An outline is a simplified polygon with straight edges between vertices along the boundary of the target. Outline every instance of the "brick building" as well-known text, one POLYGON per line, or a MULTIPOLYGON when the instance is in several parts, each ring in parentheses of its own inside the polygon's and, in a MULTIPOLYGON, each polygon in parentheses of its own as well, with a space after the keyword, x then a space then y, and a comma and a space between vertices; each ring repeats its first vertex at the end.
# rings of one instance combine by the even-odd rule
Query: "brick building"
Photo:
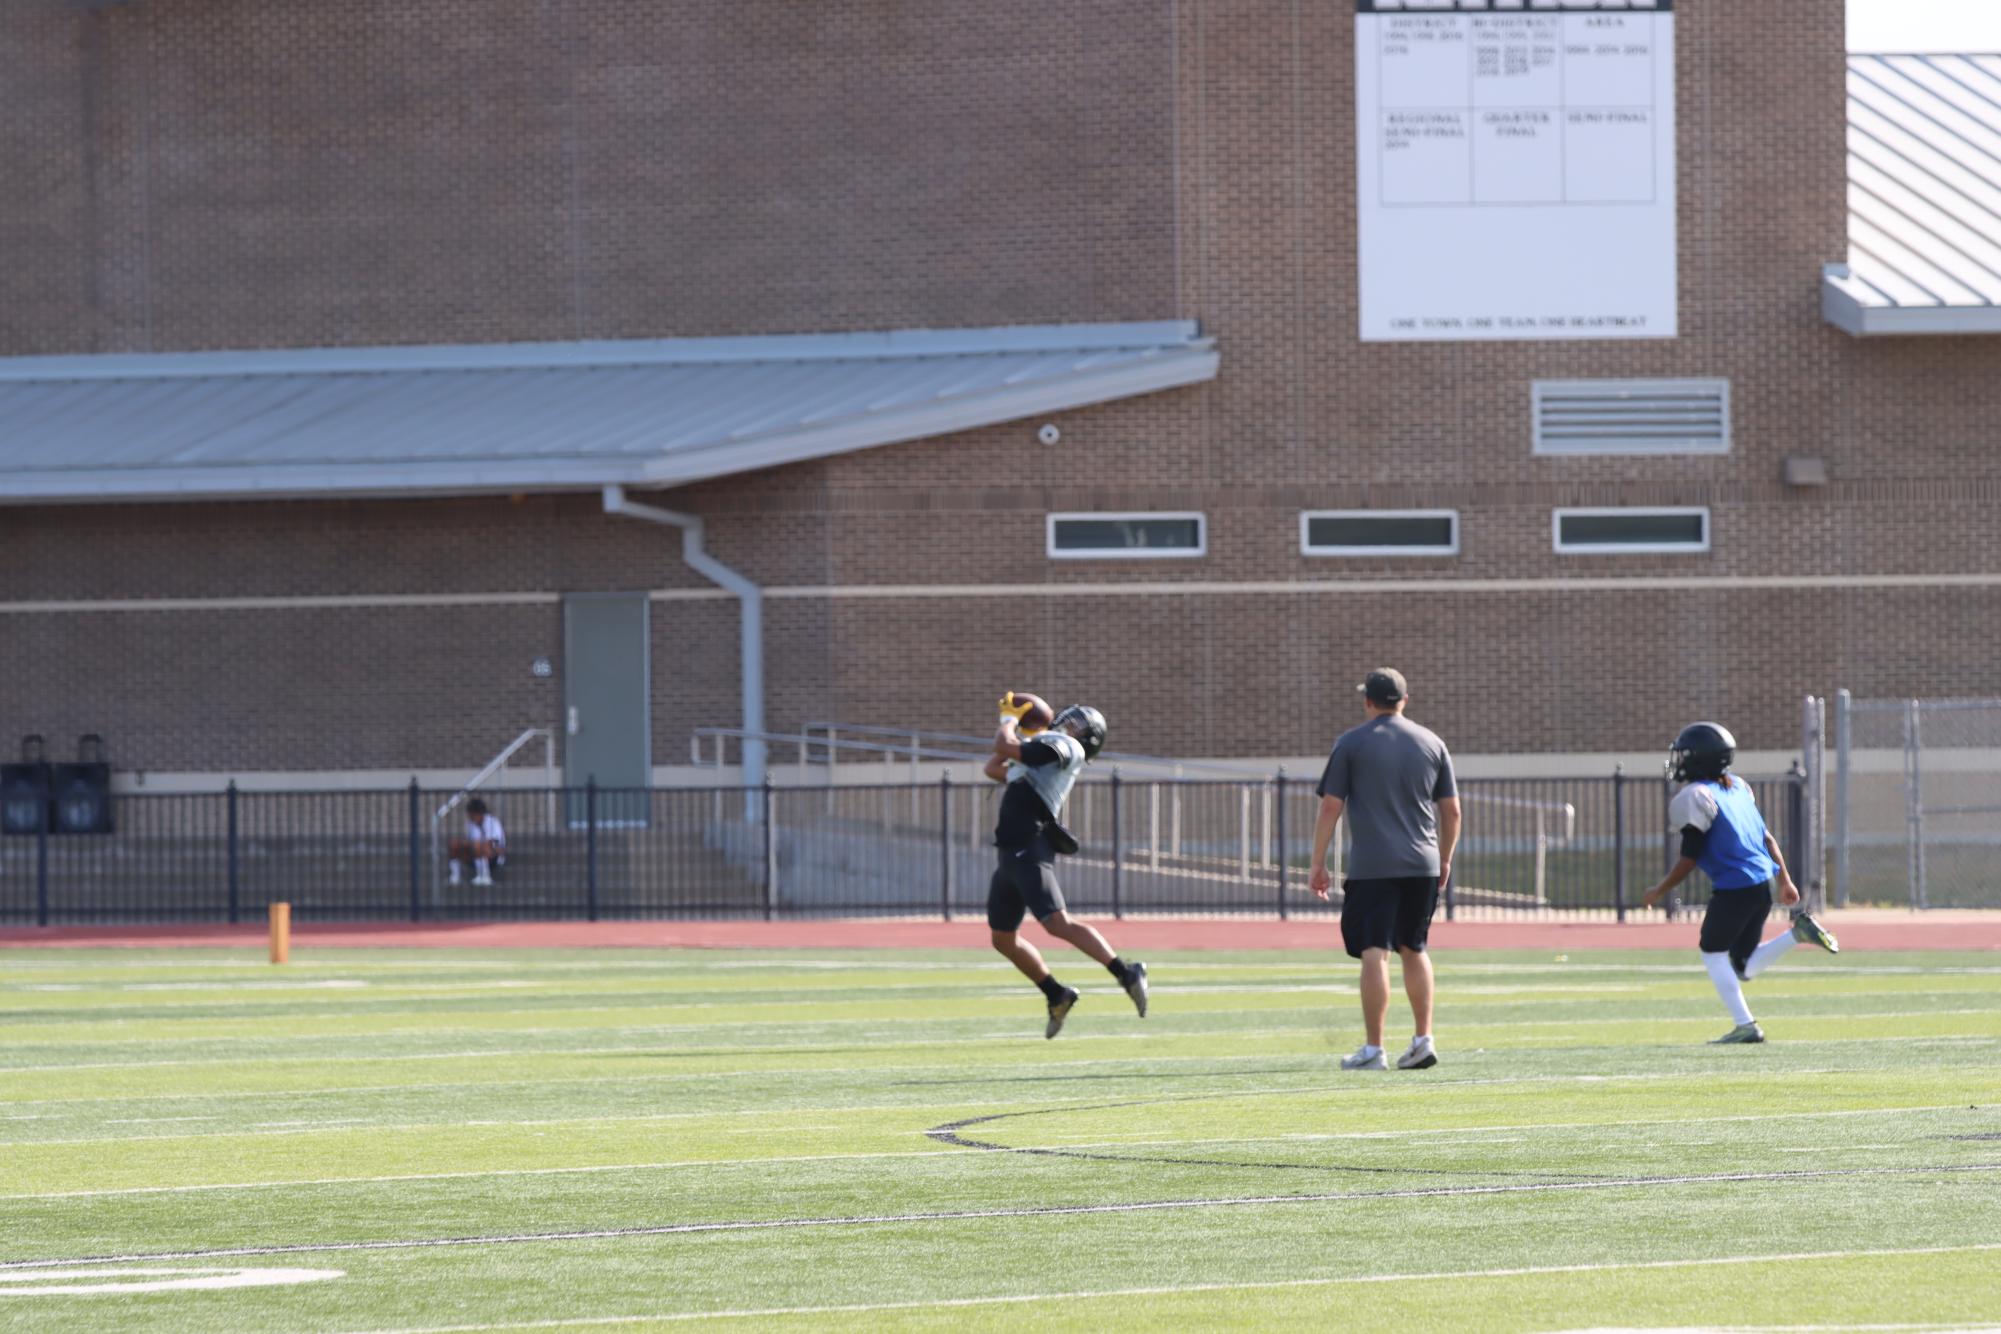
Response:
POLYGON ((957 730, 985 727, 996 690, 1026 683, 1104 707, 1118 748, 1176 755, 1309 756, 1352 716, 1357 674, 1384 661, 1408 672, 1424 719, 1469 754, 1653 753, 1691 716, 1723 717, 1749 749, 1789 749, 1801 693, 2001 694, 2001 457, 1993 446, 2001 360, 1978 312, 1917 337, 1850 332, 1823 315, 1823 265, 1849 257, 1841 0, 1685 6, 1672 16, 1672 337, 1364 340, 1358 333, 1356 7, 1341 0, 1024 0, 1020 3, 512 0, 467 3, 9 0, 0 32, 0 520, 0 734, 105 735, 119 770, 204 778, 464 771, 599 689, 640 701, 621 724, 651 768, 684 761, 690 728, 742 720, 745 652, 762 666, 765 727, 829 717, 957 730), (1555 410, 1585 382, 1695 395, 1700 439, 1655 452, 1550 448, 1555 410), (703 551, 759 594, 762 644, 743 643, 743 597, 686 561, 681 530, 608 511, 607 483, 633 502, 701 518, 703 551), (814 436, 818 402, 786 374, 849 351, 871 366, 835 386, 879 426, 814 436), (895 379, 948 372, 958 357, 979 404, 927 419, 895 379), (615 610, 587 684, 573 638, 594 606, 615 610), (748 390, 718 388, 723 363, 759 368, 748 390), (635 426, 699 445, 697 466, 635 426), (704 409, 737 429, 701 435, 704 409))

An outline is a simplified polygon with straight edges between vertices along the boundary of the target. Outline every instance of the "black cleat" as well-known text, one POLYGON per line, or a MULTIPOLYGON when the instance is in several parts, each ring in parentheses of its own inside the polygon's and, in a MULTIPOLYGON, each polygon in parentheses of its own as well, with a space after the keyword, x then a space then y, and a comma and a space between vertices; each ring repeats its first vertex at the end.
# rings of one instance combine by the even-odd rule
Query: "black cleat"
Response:
POLYGON ((1720 1038, 1710 1040, 1709 1045, 1759 1044, 1767 1041, 1764 1032, 1756 1023, 1751 1023, 1738 1025, 1720 1038))
POLYGON ((1060 998, 1049 1002, 1048 1007, 1048 1020, 1045 1032, 1045 1039, 1053 1039, 1061 1030, 1067 1017, 1079 998, 1079 994, 1075 989, 1065 987, 1060 998))
POLYGON ((1149 985, 1146 965, 1142 962, 1134 961, 1128 965, 1128 976, 1122 987, 1135 1006, 1139 1016, 1144 1019, 1148 1010, 1149 985))

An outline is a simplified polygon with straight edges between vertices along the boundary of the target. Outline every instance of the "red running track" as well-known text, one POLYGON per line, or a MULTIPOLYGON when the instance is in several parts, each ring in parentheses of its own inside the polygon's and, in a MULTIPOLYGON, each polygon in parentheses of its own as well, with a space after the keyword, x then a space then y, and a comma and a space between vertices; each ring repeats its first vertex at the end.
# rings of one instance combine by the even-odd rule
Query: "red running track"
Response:
MULTIPOLYGON (((779 921, 415 923, 399 922, 306 924, 293 927, 293 948, 516 948, 887 949, 926 950, 987 947, 985 923, 976 917, 948 923, 929 919, 836 919, 779 921)), ((1590 950, 1595 949, 1695 949, 1696 918, 1670 923, 1656 919, 1631 922, 1434 922, 1430 938, 1434 949, 1590 950)), ((1120 921, 1092 919, 1121 951, 1299 949, 1339 951, 1338 932, 1331 918, 1286 921, 1233 918, 1131 918, 1120 921)), ((1853 911, 1827 913, 1822 919, 1847 950, 2001 950, 2001 912, 1959 911, 1915 912, 1853 911)), ((268 938, 262 923, 246 925, 0 927, 0 947, 262 947, 268 938)))

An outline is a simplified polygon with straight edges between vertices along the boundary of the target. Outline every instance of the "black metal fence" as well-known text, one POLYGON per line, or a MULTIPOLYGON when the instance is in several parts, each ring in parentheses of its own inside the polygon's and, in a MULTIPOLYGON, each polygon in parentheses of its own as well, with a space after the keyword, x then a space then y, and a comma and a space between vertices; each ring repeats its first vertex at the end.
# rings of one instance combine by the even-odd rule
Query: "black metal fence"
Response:
MULTIPOLYGON (((447 794, 425 790, 118 795, 112 833, 58 835, 45 830, 0 838, 0 924, 257 921, 275 901, 290 902, 295 919, 448 921, 933 915, 979 917, 994 860, 989 840, 1000 790, 945 781, 933 784, 809 787, 628 789, 510 789, 483 794, 509 830, 509 855, 491 887, 451 883, 444 852, 462 817, 434 816, 447 794)), ((1306 877, 1318 801, 1311 782, 1281 775, 1254 781, 1131 781, 1115 775, 1076 787, 1065 818, 1085 847, 1060 867, 1068 902, 1083 915, 1178 914, 1307 915, 1338 907, 1341 851, 1336 852, 1333 903, 1313 898, 1306 877)), ((1465 828, 1444 910, 1449 917, 1603 916, 1621 919, 1676 855, 1663 781, 1614 775, 1594 778, 1461 780, 1465 828)), ((1752 782, 1769 824, 1797 866, 1805 787, 1796 775, 1752 782)))

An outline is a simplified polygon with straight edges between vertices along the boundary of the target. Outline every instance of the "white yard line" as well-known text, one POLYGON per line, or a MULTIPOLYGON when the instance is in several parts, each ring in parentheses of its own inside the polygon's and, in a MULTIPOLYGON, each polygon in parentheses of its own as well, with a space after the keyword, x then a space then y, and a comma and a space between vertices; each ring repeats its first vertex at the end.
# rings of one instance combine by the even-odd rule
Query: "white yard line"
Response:
MULTIPOLYGON (((817 968, 832 970, 960 973, 965 964, 935 957, 952 952, 985 959, 984 950, 911 951, 933 957, 923 959, 867 958, 722 958, 713 950, 693 951, 665 946, 649 951, 654 957, 599 958, 590 956, 596 947, 578 947, 570 958, 445 958, 439 950, 420 951, 422 958, 355 958, 320 956, 296 960, 288 967, 309 972, 484 970, 508 973, 593 973, 622 970, 697 977, 710 970, 817 968)), ((268 973, 270 966, 249 943, 213 946, 217 950, 228 949, 239 957, 189 957, 185 946, 163 947, 175 957, 109 957, 84 961, 63 957, 10 957, 9 969, 84 972, 144 971, 150 969, 237 969, 268 973)), ((1339 973, 1353 966, 1335 951, 1331 934, 1329 947, 1278 952, 1294 957, 1267 962, 1254 959, 1234 961, 1174 957, 1174 971, 1211 971, 1296 973, 1321 967, 1339 973)), ((1442 955, 1452 972, 1532 973, 1621 972, 1665 974, 1687 973, 1688 963, 1516 962, 1457 961, 1449 950, 1442 955)), ((1852 963, 1846 958, 1837 966, 1842 975, 2001 974, 2001 965, 1897 965, 1852 963)), ((1681 953, 1689 947, 1680 942, 1660 948, 1681 953)), ((886 952, 858 948, 856 954, 879 955, 886 952)), ((1274 952, 1249 948, 1244 954, 1268 954, 1274 952)), ((1580 953, 1610 953, 1585 947, 1580 953)), ((517 951, 525 956, 549 951, 517 951)), ((311 934, 299 938, 310 947, 311 934)))
MULTIPOLYGON (((766 958, 719 958, 710 947, 663 946, 619 951, 657 957, 600 961, 584 956, 545 962, 532 959, 477 959, 437 960, 435 949, 404 951, 423 960, 348 960, 330 952, 288 966, 333 971, 376 970, 427 973, 438 967, 481 969, 501 973, 594 974, 614 970, 658 973, 666 977, 686 978, 737 970, 920 973, 959 974, 964 965, 934 958, 917 960, 890 958, 822 959, 781 957, 783 948, 766 958)), ((228 961, 133 961, 131 968, 182 966, 269 968, 262 960, 228 961)), ((39 966, 72 968, 86 971, 102 967, 96 960, 80 964, 74 961, 42 960, 39 966)), ((602 947, 578 946, 570 949, 571 954, 587 956, 602 947)), ((891 951, 860 947, 858 951, 882 957, 891 951)), ((1226 968, 1234 965, 1206 962, 1195 966, 1226 968)), ((561 952, 565 947, 549 950, 533 947, 532 953, 561 952)), ((311 948, 311 934, 296 938, 311 948)), ((954 951, 924 951, 933 956, 954 951)), ((344 954, 353 947, 332 947, 344 954)), ((408 985, 426 985, 415 980, 408 985)))
POLYGON ((518 1168, 359 1177, 338 1177, 257 1182, 221 1183, 64 1191, 0 1196, 0 1201, 83 1198, 295 1188, 340 1185, 386 1184, 431 1181, 680 1170, 688 1168, 858 1160, 882 1158, 922 1158, 964 1155, 971 1151, 957 1147, 935 1150, 824 1154, 752 1159, 695 1160, 540 1168, 518 1168))
MULTIPOLYGON (((448 1249, 724 1233, 756 1233, 814 1228, 847 1228, 912 1223, 954 1223, 1006 1219, 1172 1212, 1203 1209, 1569 1192, 1688 1185, 1706 1185, 1943 1173, 2001 1172, 2001 1164, 1957 1167, 1832 1169, 1629 1178, 1275 1195, 1207 1197, 1111 1204, 1044 1206, 686 1223, 570 1231, 372 1241, 326 1242, 0 1262, 0 1274, 13 1270, 311 1254, 448 1249)), ((1986 1244, 1975 1244, 1951 1250, 1989 1249, 1986 1244)))
MULTIPOLYGON (((799 1071, 758 1069, 637 1074, 565 1076, 539 1079, 441 1081, 364 1085, 341 1085, 334 1089, 246 1090, 194 1093, 105 1094, 34 1099, 0 1099, 0 1106, 16 1107, 166 1100, 206 1100, 249 1098, 291 1099, 339 1094, 427 1091, 469 1088, 488 1090, 513 1087, 541 1087, 609 1083, 648 1083, 791 1075, 799 1071)), ((877 1074, 957 1073, 968 1076, 963 1083, 981 1082, 976 1076, 998 1077, 997 1070, 1032 1069, 1042 1074, 1051 1070, 1098 1069, 1105 1063, 1102 1056, 1067 1060, 1045 1060, 976 1068, 955 1064, 924 1063, 873 1067, 877 1074)), ((1285 1054, 1251 1053, 1235 1055, 1203 1054, 1147 1057, 1147 1065, 1286 1060, 1285 1054)), ((1216 1031, 1217 1036, 1322 1034, 1324 1028, 1296 1026, 1216 1031)), ((967 1040, 1008 1041, 1035 1051, 1046 1047, 1040 1040, 1030 1045, 1028 1036, 1012 1028, 1005 1036, 967 1040)), ((576 1054, 552 1048, 496 1050, 499 1055, 576 1054)), ((788 1052, 807 1048, 775 1047, 771 1048, 712 1048, 718 1055, 760 1050, 788 1052)), ((872 1043, 874 1049, 951 1045, 945 1042, 872 1043)), ((51 1066, 13 1069, 64 1070, 99 1067, 51 1066)), ((1295 1053, 1290 1059, 1315 1060, 1315 1054, 1295 1053)), ((1146 1078, 1144 1070, 1112 1077, 1146 1078)), ((850 1071, 852 1067, 840 1067, 806 1074, 850 1071)), ((657 1046, 614 1050, 650 1052, 657 1046)), ((356 1060, 389 1059, 378 1056, 348 1058, 356 1060)), ((487 1053, 471 1052, 446 1055, 478 1055, 487 1053)), ((11 1071, 0 1066, 0 1076, 11 1071)))
MULTIPOLYGON (((967 1154, 964 1148, 685 1160, 543 1168, 470 1170, 466 1171, 73 1190, 0 1195, 1 1201, 192 1193, 572 1174, 593 1174, 732 1167, 809 1162, 942 1157, 967 1154)), ((1615 1130, 1623 1134, 1638 1126, 1665 1125, 1683 1128, 1705 1124, 1853 1118, 1958 1110, 1964 1105, 1957 1102, 1880 1108, 1695 1117, 1682 1116, 1559 1123, 1538 1122, 1445 1128, 1287 1134, 1276 1136, 1139 1141, 1101 1140, 1064 1145, 1071 1149, 1194 1146, 1352 1140, 1440 1139, 1544 1131, 1615 1130)), ((910 1109, 903 1107, 797 1109, 822 1113, 835 1110, 870 1113, 910 1109)), ((1240 1097, 1302 1091, 1281 1088, 1245 1091, 1240 1097)), ((660 1120, 729 1114, 725 1113, 660 1114, 660 1120)), ((1013 1101, 960 1105, 961 1110, 982 1106, 1014 1106, 1013 1101)), ((1093 1099, 1079 1098, 1068 1101, 1092 1104, 1093 1099)))
MULTIPOLYGON (((298 1064, 343 1064, 533 1056, 558 1058, 659 1053, 662 1043, 635 1046, 580 1048, 500 1048, 408 1053, 265 1055, 0 1066, 0 1079, 19 1074, 42 1074, 97 1070, 298 1064)), ((871 1050, 944 1047, 970 1042, 1026 1044, 1034 1038, 1015 1023, 1004 1030, 912 1040, 876 1040, 866 1034, 832 1035, 822 1041, 748 1046, 675 1047, 677 1058, 693 1054, 739 1057, 812 1053, 833 1041, 867 1044, 871 1050)), ((1461 1024, 1459 1029, 1570 1028, 1645 1024, 1658 1027, 1675 1024, 1712 1026, 1723 1021, 1710 1016, 1635 1016, 1620 1018, 1584 1017, 1461 1024)), ((1877 1020, 2001 1015, 2001 1006, 1967 1009, 1780 1015, 1780 1021, 1877 1020)), ((1295 1026, 1192 1030, 1175 1035, 1185 1040, 1204 1041, 1222 1038, 1327 1032, 1326 1026, 1295 1026)), ((1901 1035, 1857 1038, 1795 1038, 1790 1045, 1860 1044, 1914 1040, 1901 1035)), ((1150 1038, 1147 1032, 1129 1032, 1084 1034, 1091 1042, 1141 1042, 1150 1038)), ((756 1076, 798 1071, 725 1070, 690 1073, 690 1077, 756 1076)), ((2001 1041, 2000 1033, 1932 1035, 1931 1041, 2001 1041)), ((936 1021, 859 1019, 855 1023, 936 1021)), ((1 1097, 0 1105, 20 1105, 1 1097)), ((1221 1012, 1255 1014, 1259 1011, 1221 1012)))
MULTIPOLYGON (((775 1008, 838 998, 834 991, 793 990, 793 1001, 720 993, 703 1000, 630 999, 611 1004, 524 1005, 463 1011, 452 1017, 485 1020, 519 1016, 584 1015, 654 1010, 703 1012, 733 1007, 775 1008)), ((517 994, 534 983, 499 981, 433 987, 360 982, 299 984, 298 990, 368 990, 371 1015, 422 1014, 421 1002, 453 994, 503 990, 517 994)), ((1983 995, 1983 988, 1857 990, 1844 986, 1824 988, 1804 985, 1832 979, 1797 974, 1765 981, 1759 991, 1766 997, 1811 1000, 1881 997, 1921 1001, 1929 997, 1983 995)), ((1630 997, 1657 989, 1646 984, 1513 985, 1472 983, 1453 988, 1447 996, 1551 998, 1550 1004, 1589 1004, 1611 992, 1630 997)), ((1177 996, 1354 994, 1352 980, 1301 983, 1199 982, 1172 989, 1177 996)), ((934 992, 939 1001, 962 1002, 1021 996, 1021 986, 1000 979, 994 983, 943 989, 932 983, 880 984, 842 1001, 865 1006, 876 993, 934 992)), ((95 1009, 118 1009, 123 1003, 115 999, 103 1006, 52 1005, 28 1012, 60 1017, 74 1025, 129 1022, 124 1018, 96 1020, 95 1009)), ((814 1021, 827 1024, 933 1022, 932 1018, 879 1015, 814 1021)), ((227 1002, 223 1000, 147 1001, 149 1013, 204 1008, 227 1002)), ((301 1004, 313 1007, 298 1017, 311 1018, 328 1006, 353 1004, 352 997, 301 998, 301 1004)), ((1685 967, 1671 970, 1696 993, 1706 995, 1707 979, 1685 967)), ((732 1020, 733 1027, 766 1027, 799 1021, 775 1016, 732 1020)), ((0 992, 78 991, 62 983, 0 987, 0 992)), ((718 1025, 697 1023, 614 1026, 697 1031, 718 1025)), ((9 1036, 38 1046, 31 1036, 34 1023, 0 1024, 0 1032, 17 1027, 24 1031, 9 1036)), ((433 1025, 359 1033, 371 1037, 440 1030, 433 1025)), ((549 999, 588 1001, 592 993, 551 990, 549 999)), ((158 990, 222 990, 218 988, 161 984, 158 990)), ((249 1040, 245 1035, 223 1034, 205 1041, 249 1040)), ((1222 1009, 1189 1012, 1213 1015, 1249 1012, 1222 1009)), ((105 1042, 147 1042, 150 1038, 106 1038, 105 1042)), ((553 1025, 509 1031, 565 1031, 553 1025)), ((220 1022, 239 1022, 226 1013, 215 1017, 220 1022)), ((487 1031, 472 1024, 455 1031, 487 1031)), ((54 1040, 67 1045, 81 1039, 54 1040)), ((1482 1008, 1477 1000, 1465 1008, 1482 1008)))
MULTIPOLYGON (((680 1121, 709 1118, 736 1119, 745 1114, 739 1109, 715 1109, 692 1112, 626 1114, 587 1118, 482 1119, 381 1123, 341 1118, 289 1123, 295 1128, 275 1130, 236 1126, 210 1131, 150 1135, 72 1136, 47 1139, 0 1141, 0 1148, 22 1148, 283 1136, 316 1133, 320 1127, 351 1131, 359 1123, 374 1131, 413 1131, 458 1129, 464 1127, 525 1127, 680 1121)), ((1639 1072, 1611 1075, 1512 1076, 1487 1079, 1427 1079, 1428 1086, 1460 1088, 1557 1083, 1591 1084, 1649 1082, 1688 1078, 1688 1072, 1639 1072)), ((1234 1090, 1198 1095, 1204 1100, 1258 1097, 1284 1093, 1340 1094, 1341 1088, 1326 1083, 1293 1087, 1234 1090)), ((906 1103, 867 1107, 819 1106, 781 1109, 785 1114, 904 1111, 941 1104, 906 1103)), ((1019 1099, 989 1100, 978 1102, 954 1101, 955 1109, 989 1106, 1019 1106, 1019 1099)), ((1046 1100, 1058 1104, 1101 1102, 1105 1094, 1095 1093, 1046 1100)), ((1787 1077, 1846 1072, 1829 1069, 1785 1070, 1787 1077)), ((1919 1040, 1902 1038, 1893 1040, 1911 1044, 1919 1040)))
MULTIPOLYGON (((571 1328, 662 1321, 685 1321, 968 1308, 1099 1299, 1386 1284, 1410 1284, 1575 1274, 1693 1268, 1714 1265, 1749 1265, 1972 1253, 2001 1250, 2001 1243, 1722 1256, 1702 1258, 1352 1276, 1086 1290, 878 1303, 683 1311, 479 1324, 417 1326, 351 1331, 347 1334, 478 1334, 494 1330, 571 1328)), ((1825 1329, 1856 1330, 1946 1330, 1991 1328, 1991 1322, 1949 1322, 1905 1325, 1735 1326, 1731 1329, 1778 1331, 1825 1329)))
MULTIPOLYGON (((548 999, 590 1000, 601 994, 632 995, 632 982, 579 989, 525 979, 494 979, 432 984, 389 980, 329 979, 288 982, 172 982, 108 984, 26 983, 0 988, 0 992, 96 992, 104 998, 82 1006, 69 1002, 37 1008, 37 1013, 76 1015, 76 1022, 89 1022, 95 1011, 130 1008, 130 993, 216 993, 212 999, 146 1000, 148 1011, 204 1008, 232 1002, 240 992, 335 991, 369 991, 363 1001, 381 1012, 392 1013, 395 1002, 417 1003, 438 997, 498 990, 518 991, 545 987, 548 999)), ((640 996, 618 1004, 558 1006, 559 1012, 592 1013, 647 1009, 706 1010, 734 1005, 791 1006, 804 1001, 845 997, 864 1005, 874 995, 920 991, 934 993, 942 1000, 982 1000, 1005 995, 1021 996, 1020 983, 997 977, 983 983, 944 986, 937 982, 876 982, 846 986, 784 988, 787 999, 774 999, 769 988, 761 995, 714 988, 701 991, 699 1000, 640 996)), ((318 1007, 355 1003, 355 997, 299 997, 297 1005, 318 1007)), ((482 1015, 541 1014, 549 1007, 518 1007, 479 1010, 482 1015)), ((663 980, 659 990, 690 991, 688 980, 663 980)), ((1245 989, 1279 993, 1299 988, 1245 984, 1245 989)), ((1341 985, 1330 983, 1313 989, 1342 990, 1341 985)), ((1592 990, 1582 983, 1573 990, 1592 990)))

